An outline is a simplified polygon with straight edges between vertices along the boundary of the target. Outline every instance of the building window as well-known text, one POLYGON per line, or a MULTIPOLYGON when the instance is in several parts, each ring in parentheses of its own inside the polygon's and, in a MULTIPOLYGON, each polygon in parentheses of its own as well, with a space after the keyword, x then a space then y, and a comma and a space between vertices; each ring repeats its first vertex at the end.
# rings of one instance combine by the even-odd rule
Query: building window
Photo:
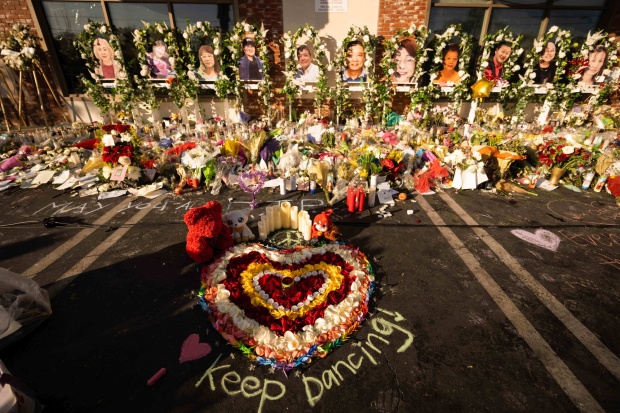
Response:
POLYGON ((597 30, 604 11, 610 8, 611 0, 432 0, 429 23, 429 28, 433 31, 441 32, 451 24, 459 23, 479 41, 486 35, 493 33, 509 25, 514 35, 524 34, 523 48, 527 50, 538 36, 554 25, 570 31, 575 41, 583 40, 589 31, 597 30))
POLYGON ((153 0, 149 2, 139 2, 108 0, 86 1, 33 0, 41 5, 42 15, 38 17, 45 20, 41 26, 43 30, 49 29, 49 34, 55 50, 59 68, 63 72, 58 76, 64 78, 67 93, 78 93, 82 91, 79 79, 80 75, 88 75, 82 59, 76 52, 73 43, 89 19, 99 22, 105 22, 115 30, 123 47, 124 58, 132 72, 137 73, 136 59, 137 51, 133 42, 132 33, 134 29, 143 27, 142 21, 153 23, 162 21, 169 25, 183 30, 187 26, 187 22, 209 21, 212 26, 220 28, 223 32, 231 30, 234 24, 233 0, 217 0, 213 3, 191 2, 187 0, 153 0))

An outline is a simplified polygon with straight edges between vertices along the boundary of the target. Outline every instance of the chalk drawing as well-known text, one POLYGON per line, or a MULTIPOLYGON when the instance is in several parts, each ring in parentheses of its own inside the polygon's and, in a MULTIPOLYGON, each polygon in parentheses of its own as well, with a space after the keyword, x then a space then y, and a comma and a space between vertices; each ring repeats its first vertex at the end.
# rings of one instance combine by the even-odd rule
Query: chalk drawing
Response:
POLYGON ((538 229, 533 233, 521 229, 511 230, 511 233, 524 241, 538 246, 554 252, 558 250, 561 240, 559 237, 551 232, 544 229, 538 229))
POLYGON ((602 224, 617 225, 620 220, 620 210, 615 203, 608 203, 596 201, 589 203, 585 203, 577 201, 567 200, 555 200, 547 203, 547 208, 554 214, 562 217, 568 220, 591 224, 602 224))
POLYGON ((208 343, 201 343, 200 339, 198 334, 192 334, 187 337, 182 346, 180 355, 179 359, 179 363, 183 363, 189 361, 197 360, 206 356, 211 352, 212 348, 208 343))

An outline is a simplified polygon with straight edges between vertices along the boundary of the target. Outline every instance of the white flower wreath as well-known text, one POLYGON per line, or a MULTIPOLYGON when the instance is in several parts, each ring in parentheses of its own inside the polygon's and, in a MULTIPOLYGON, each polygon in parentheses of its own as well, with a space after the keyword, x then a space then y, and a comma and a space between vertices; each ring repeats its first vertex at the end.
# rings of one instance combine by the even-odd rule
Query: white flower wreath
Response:
POLYGON ((33 64, 37 64, 38 60, 37 53, 39 49, 39 44, 40 38, 32 33, 31 29, 28 25, 14 24, 11 30, 1 33, 0 38, 0 56, 7 66, 17 71, 28 71, 33 69, 33 64))
POLYGON ((302 83, 294 79, 298 67, 295 57, 299 39, 303 36, 307 37, 308 41, 312 43, 319 74, 314 88, 315 92, 315 106, 320 110, 321 101, 329 97, 329 88, 327 82, 327 73, 329 65, 325 63, 326 59, 326 47, 315 28, 306 24, 305 27, 298 28, 292 35, 290 31, 282 36, 281 41, 284 46, 284 55, 286 60, 285 81, 285 85, 282 91, 287 97, 289 104, 297 96, 301 93, 302 83))
MULTIPOLYGON (((144 103, 151 108, 157 108, 160 102, 156 99, 153 84, 151 80, 147 58, 147 42, 150 42, 152 35, 157 33, 163 36, 163 40, 166 44, 171 68, 174 72, 176 69, 176 64, 179 60, 179 50, 176 38, 176 31, 168 27, 166 23, 162 22, 150 23, 143 21, 144 27, 140 29, 135 29, 133 33, 134 43, 138 51, 137 59, 140 70, 140 74, 134 76, 134 80, 137 86, 137 93, 144 103)), ((168 89, 168 94, 172 97, 179 108, 184 107, 186 95, 184 84, 176 80, 175 77, 170 76, 165 84, 161 84, 163 89, 168 89)))
POLYGON ((504 78, 507 79, 511 78, 514 72, 518 72, 521 68, 516 63, 524 51, 520 46, 523 40, 523 35, 519 35, 515 38, 509 28, 510 27, 505 27, 494 34, 485 36, 483 42, 485 46, 479 59, 476 74, 479 81, 484 75, 484 70, 486 67, 486 63, 492 58, 491 55, 498 43, 505 41, 509 42, 512 46, 512 51, 509 57, 503 64, 504 70, 504 78))
POLYGON ((89 20, 73 45, 80 54, 91 77, 94 81, 86 78, 82 78, 86 94, 98 108, 105 112, 109 110, 130 110, 134 100, 134 89, 128 74, 118 37, 105 23, 89 20), (94 54, 94 43, 96 39, 102 38, 101 34, 106 34, 107 41, 114 55, 115 78, 111 88, 102 86, 102 74, 96 74, 101 70, 99 60, 94 54), (116 102, 115 95, 121 96, 120 102, 116 102))
POLYGON ((371 34, 366 26, 362 28, 352 25, 349 30, 346 37, 337 43, 336 57, 333 62, 333 68, 336 73, 336 87, 333 92, 332 96, 338 117, 350 98, 349 85, 344 83, 342 77, 342 72, 347 68, 346 59, 346 47, 349 42, 354 40, 360 40, 363 44, 366 59, 364 63, 364 67, 367 73, 367 81, 361 82, 362 88, 362 99, 364 103, 364 116, 367 121, 372 117, 375 102, 376 90, 374 68, 374 52, 376 48, 377 41, 377 37, 371 34))
POLYGON ((227 79, 225 74, 227 69, 224 59, 221 59, 221 51, 222 44, 221 39, 221 35, 218 29, 211 26, 210 22, 206 21, 203 22, 199 21, 194 25, 189 23, 186 28, 182 33, 183 41, 180 46, 180 60, 177 69, 177 78, 182 82, 186 83, 185 88, 188 95, 196 96, 200 87, 200 79, 197 78, 195 73, 201 64, 197 55, 197 51, 193 49, 196 40, 203 44, 209 44, 213 49, 214 58, 217 59, 220 65, 220 72, 218 78, 215 82, 214 86, 217 96, 222 98, 226 96, 227 90, 227 79))
POLYGON ((430 72, 430 86, 433 87, 433 81, 440 72, 441 58, 444 48, 456 37, 460 39, 459 46, 459 62, 457 70, 461 81, 457 84, 453 85, 452 91, 444 93, 443 90, 441 93, 453 101, 453 109, 457 110, 462 100, 471 100, 471 94, 469 86, 471 82, 470 76, 467 71, 472 48, 472 36, 467 33, 463 32, 460 24, 455 24, 448 27, 443 34, 435 34, 435 55, 434 60, 435 66, 430 72))
MULTIPOLYGON (((618 47, 615 38, 611 38, 607 32, 599 31, 593 34, 589 32, 585 41, 582 45, 580 51, 580 56, 584 59, 589 59, 590 53, 599 47, 603 48, 606 52, 607 57, 605 66, 602 70, 602 74, 594 78, 594 83, 601 86, 592 90, 592 95, 589 100, 591 105, 599 105, 605 103, 613 92, 618 90, 619 84, 610 77, 612 67, 616 65, 618 60, 618 47)), ((572 80, 576 83, 580 80, 581 74, 576 73, 572 75, 572 80)))

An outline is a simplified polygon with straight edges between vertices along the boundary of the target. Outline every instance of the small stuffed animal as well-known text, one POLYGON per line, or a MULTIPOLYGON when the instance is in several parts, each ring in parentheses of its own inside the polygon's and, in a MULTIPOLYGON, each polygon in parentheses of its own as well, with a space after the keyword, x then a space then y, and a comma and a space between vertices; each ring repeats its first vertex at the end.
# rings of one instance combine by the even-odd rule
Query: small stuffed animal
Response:
POLYGON ((226 250, 234 245, 230 230, 222 221, 222 205, 216 201, 210 201, 204 205, 190 209, 184 216, 184 221, 188 227, 188 232, 186 238, 186 250, 188 254, 194 261, 201 262, 206 262, 212 259, 214 254, 226 250))
POLYGON ((253 233, 246 224, 248 220, 249 209, 245 209, 243 210, 237 210, 229 212, 223 215, 223 219, 225 224, 230 228, 235 243, 245 242, 256 239, 253 233))
POLYGON ((318 238, 322 237, 328 240, 333 241, 337 241, 341 237, 341 233, 335 225, 334 226, 330 217, 333 211, 331 208, 325 211, 320 213, 314 217, 313 223, 311 231, 311 238, 318 238))

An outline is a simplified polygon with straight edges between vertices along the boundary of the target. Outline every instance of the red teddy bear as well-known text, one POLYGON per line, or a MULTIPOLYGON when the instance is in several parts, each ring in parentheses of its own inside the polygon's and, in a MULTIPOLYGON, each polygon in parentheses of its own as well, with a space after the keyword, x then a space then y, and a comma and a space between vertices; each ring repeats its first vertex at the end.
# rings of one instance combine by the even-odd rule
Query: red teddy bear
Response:
POLYGON ((339 229, 334 225, 330 217, 333 211, 331 208, 325 211, 320 213, 314 217, 313 224, 311 230, 311 238, 317 238, 322 237, 328 240, 333 241, 337 241, 341 236, 339 229))
POLYGON ((196 262, 206 262, 212 259, 216 252, 224 251, 233 246, 234 242, 229 227, 224 224, 222 218, 222 207, 220 203, 216 201, 209 201, 204 205, 190 209, 184 216, 184 221, 188 227, 188 231, 186 239, 186 250, 189 256, 196 262))

